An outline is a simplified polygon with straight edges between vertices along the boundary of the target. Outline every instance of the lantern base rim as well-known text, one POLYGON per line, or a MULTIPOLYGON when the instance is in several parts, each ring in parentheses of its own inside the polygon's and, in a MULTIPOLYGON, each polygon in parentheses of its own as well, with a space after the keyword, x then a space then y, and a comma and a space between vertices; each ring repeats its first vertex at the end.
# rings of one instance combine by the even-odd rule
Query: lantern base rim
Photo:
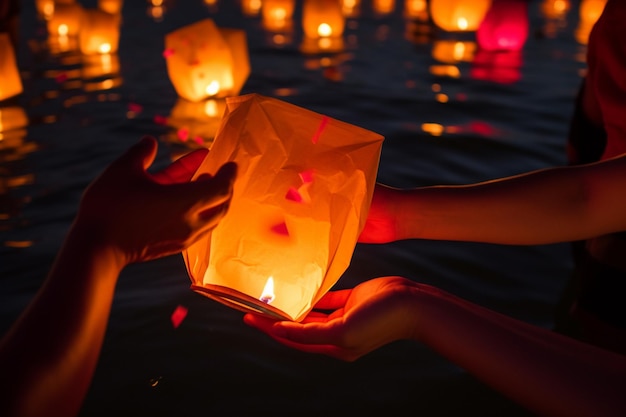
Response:
POLYGON ((259 300, 241 292, 228 287, 212 284, 196 285, 192 283, 191 289, 207 297, 217 301, 232 308, 248 313, 252 313, 257 314, 275 319, 293 321, 293 319, 280 310, 259 300))

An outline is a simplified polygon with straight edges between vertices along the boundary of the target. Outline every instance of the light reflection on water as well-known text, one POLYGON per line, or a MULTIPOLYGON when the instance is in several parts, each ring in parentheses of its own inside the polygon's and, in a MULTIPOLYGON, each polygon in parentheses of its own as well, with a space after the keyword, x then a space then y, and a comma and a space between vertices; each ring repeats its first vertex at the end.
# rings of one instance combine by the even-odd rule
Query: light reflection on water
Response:
MULTIPOLYGON (((578 14, 591 1, 541 0, 529 2, 528 32, 521 51, 487 51, 479 46, 474 32, 445 32, 434 25, 422 1, 342 1, 346 23, 337 49, 304 38, 301 24, 302 0, 272 22, 260 6, 272 1, 127 0, 121 12, 119 50, 91 56, 81 53, 71 17, 78 7, 60 9, 69 19, 61 33, 45 1, 23 4, 18 58, 24 91, 19 97, 0 103, 0 229, 2 236, 0 323, 3 330, 15 318, 40 283, 75 212, 82 190, 102 169, 143 134, 153 134, 161 140, 157 167, 197 146, 209 146, 224 103, 190 103, 178 98, 167 76, 163 39, 165 34, 203 18, 213 18, 219 26, 246 30, 252 71, 241 93, 255 92, 280 98, 385 135, 378 180, 398 187, 479 181, 561 163, 565 160, 564 143, 572 102, 584 70, 585 38, 590 22, 578 14)), ((192 293, 181 259, 175 257, 128 269, 120 282, 101 363, 83 413, 90 416, 131 412, 141 415, 259 415, 258 404, 268 404, 268 409, 313 410, 328 416, 385 409, 388 414, 402 415, 405 408, 421 415, 524 415, 517 408, 423 348, 401 343, 386 348, 352 365, 283 348, 242 324, 240 314, 192 293), (172 329, 169 316, 181 304, 189 312, 178 328, 172 329)), ((397 274, 432 283, 490 307, 542 325, 550 325, 551 310, 570 268, 567 247, 518 248, 426 242, 403 242, 386 247, 358 246, 351 266, 338 286, 349 286, 372 276, 397 274)), ((98 3, 85 1, 83 8, 93 8, 98 3)))

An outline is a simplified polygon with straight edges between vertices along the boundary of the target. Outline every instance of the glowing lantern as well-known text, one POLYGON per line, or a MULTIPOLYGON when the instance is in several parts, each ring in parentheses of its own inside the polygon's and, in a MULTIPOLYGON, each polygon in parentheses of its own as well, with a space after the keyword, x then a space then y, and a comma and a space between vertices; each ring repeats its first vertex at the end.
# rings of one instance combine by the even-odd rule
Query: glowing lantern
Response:
POLYGON ((373 0, 372 7, 375 13, 379 15, 385 15, 389 14, 393 12, 395 8, 395 0, 373 0))
POLYGON ((54 7, 54 11, 47 24, 47 28, 49 36, 62 36, 73 37, 77 35, 79 31, 82 19, 83 7, 79 4, 74 3, 70 4, 61 4, 57 2, 54 7))
POLYGON ((607 0, 582 0, 580 4, 579 13, 579 23, 575 33, 576 40, 581 44, 586 45, 592 28, 602 13, 606 4, 607 0))
POLYGON ((426 20, 428 16, 428 6, 426 0, 405 0, 405 5, 404 14, 406 18, 413 19, 426 20))
POLYGON ((111 14, 120 14, 123 6, 123 0, 98 0, 98 8, 101 10, 111 14))
POLYGON ((18 68, 15 54, 11 39, 8 33, 0 33, 0 101, 1 101, 20 94, 23 90, 21 79, 18 68))
POLYGON ((302 18, 302 25, 305 36, 312 38, 327 38, 338 37, 342 35, 345 27, 345 19, 343 15, 340 3, 336 0, 305 0, 303 7, 302 18))
POLYGON ((262 19, 262 25, 266 30, 275 31, 281 31, 290 30, 292 26, 292 21, 295 5, 295 0, 264 0, 261 7, 262 19))
POLYGON ((361 1, 359 0, 341 0, 341 4, 342 12, 346 17, 358 17, 358 16, 360 12, 360 5, 361 1))
POLYGON ((494 0, 492 7, 490 8, 476 33, 476 38, 480 47, 487 50, 518 50, 522 48, 525 43, 528 36, 528 4, 526 0, 494 0))
POLYGON ((262 0, 241 0, 241 5, 242 13, 247 16, 257 16, 260 12, 262 5, 262 0))
POLYGON ((382 142, 382 136, 278 100, 252 94, 226 99, 227 108, 212 148, 197 174, 214 173, 226 160, 238 163, 238 176, 234 185, 234 194, 227 214, 209 235, 182 253, 192 282, 192 289, 232 307, 290 320, 301 320, 313 306, 336 282, 348 266, 358 237, 366 219, 374 187, 382 142))
POLYGON ((438 61, 442 63, 447 63, 470 62, 473 60, 476 49, 476 44, 471 41, 441 40, 434 40, 433 45, 432 56, 438 61))
POLYGON ((36 0, 35 3, 36 8, 38 17, 48 20, 51 18, 54 13, 55 7, 55 0, 36 0))
POLYGON ((9 106, 5 107, 0 107, 0 141, 4 141, 15 136, 24 136, 26 133, 24 128, 28 125, 28 118, 23 108, 18 106, 9 106))
POLYGON ((179 96, 194 102, 210 98, 219 98, 237 95, 243 86, 250 72, 246 35, 243 30, 217 28, 212 19, 207 19, 184 27, 166 35, 165 40, 165 52, 168 74, 171 81, 179 96))
POLYGON ((430 15, 435 24, 444 31, 454 32, 461 31, 476 31, 491 5, 491 0, 430 0, 430 15))
POLYGON ((97 54, 109 54, 117 52, 119 40, 121 19, 120 15, 108 13, 97 9, 84 11, 81 26, 79 33, 79 45, 81 53, 86 55, 97 54))
POLYGON ((571 6, 569 0, 544 0, 541 6, 541 11, 544 17, 550 19, 559 19, 565 16, 565 15, 569 10, 571 6))

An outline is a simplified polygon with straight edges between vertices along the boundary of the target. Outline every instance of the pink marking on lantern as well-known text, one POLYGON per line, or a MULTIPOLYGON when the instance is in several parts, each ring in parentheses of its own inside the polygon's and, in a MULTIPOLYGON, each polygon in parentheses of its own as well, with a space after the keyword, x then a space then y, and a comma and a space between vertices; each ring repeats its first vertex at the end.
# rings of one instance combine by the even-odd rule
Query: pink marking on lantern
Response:
POLYGON ((303 201, 303 199, 298 190, 293 187, 290 187, 287 192, 285 196, 286 199, 292 201, 299 202, 299 203, 303 201))
POLYGON ((313 170, 308 170, 306 171, 300 172, 299 175, 303 183, 307 184, 313 182, 313 178, 314 174, 313 170))
POLYGON ((189 138, 189 130, 186 128, 182 128, 177 131, 177 135, 180 140, 184 142, 186 142, 189 138))
POLYGON ((288 231, 286 223, 282 222, 283 223, 277 224, 271 227, 272 232, 274 232, 274 233, 286 236, 289 236, 289 231, 288 231))
POLYGON ((188 310, 186 307, 180 305, 179 304, 171 315, 171 321, 174 328, 178 328, 182 322, 186 317, 188 310))
POLYGON ((155 115, 153 120, 154 120, 155 123, 159 125, 166 125, 168 120, 167 117, 160 115, 155 115))
POLYGON ((204 139, 200 136, 196 136, 193 138, 194 142, 195 142, 199 145, 203 145, 204 143, 204 139))
POLYGON ((167 59, 173 55, 174 55, 175 51, 174 49, 170 48, 163 50, 163 57, 167 59))
POLYGON ((313 144, 317 144, 322 133, 326 126, 327 126, 329 119, 327 116, 324 116, 321 121, 315 133, 312 138, 312 142, 313 144))

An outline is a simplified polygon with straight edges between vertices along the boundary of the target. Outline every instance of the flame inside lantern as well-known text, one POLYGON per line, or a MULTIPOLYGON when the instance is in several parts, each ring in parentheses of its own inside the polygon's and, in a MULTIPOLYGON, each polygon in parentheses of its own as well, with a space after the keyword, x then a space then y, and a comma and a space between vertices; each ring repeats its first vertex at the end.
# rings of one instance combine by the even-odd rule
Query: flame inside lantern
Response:
POLYGON ((273 277, 270 276, 267 281, 265 285, 261 296, 259 299, 263 302, 267 304, 269 304, 273 301, 275 297, 274 290, 274 282, 273 277))

